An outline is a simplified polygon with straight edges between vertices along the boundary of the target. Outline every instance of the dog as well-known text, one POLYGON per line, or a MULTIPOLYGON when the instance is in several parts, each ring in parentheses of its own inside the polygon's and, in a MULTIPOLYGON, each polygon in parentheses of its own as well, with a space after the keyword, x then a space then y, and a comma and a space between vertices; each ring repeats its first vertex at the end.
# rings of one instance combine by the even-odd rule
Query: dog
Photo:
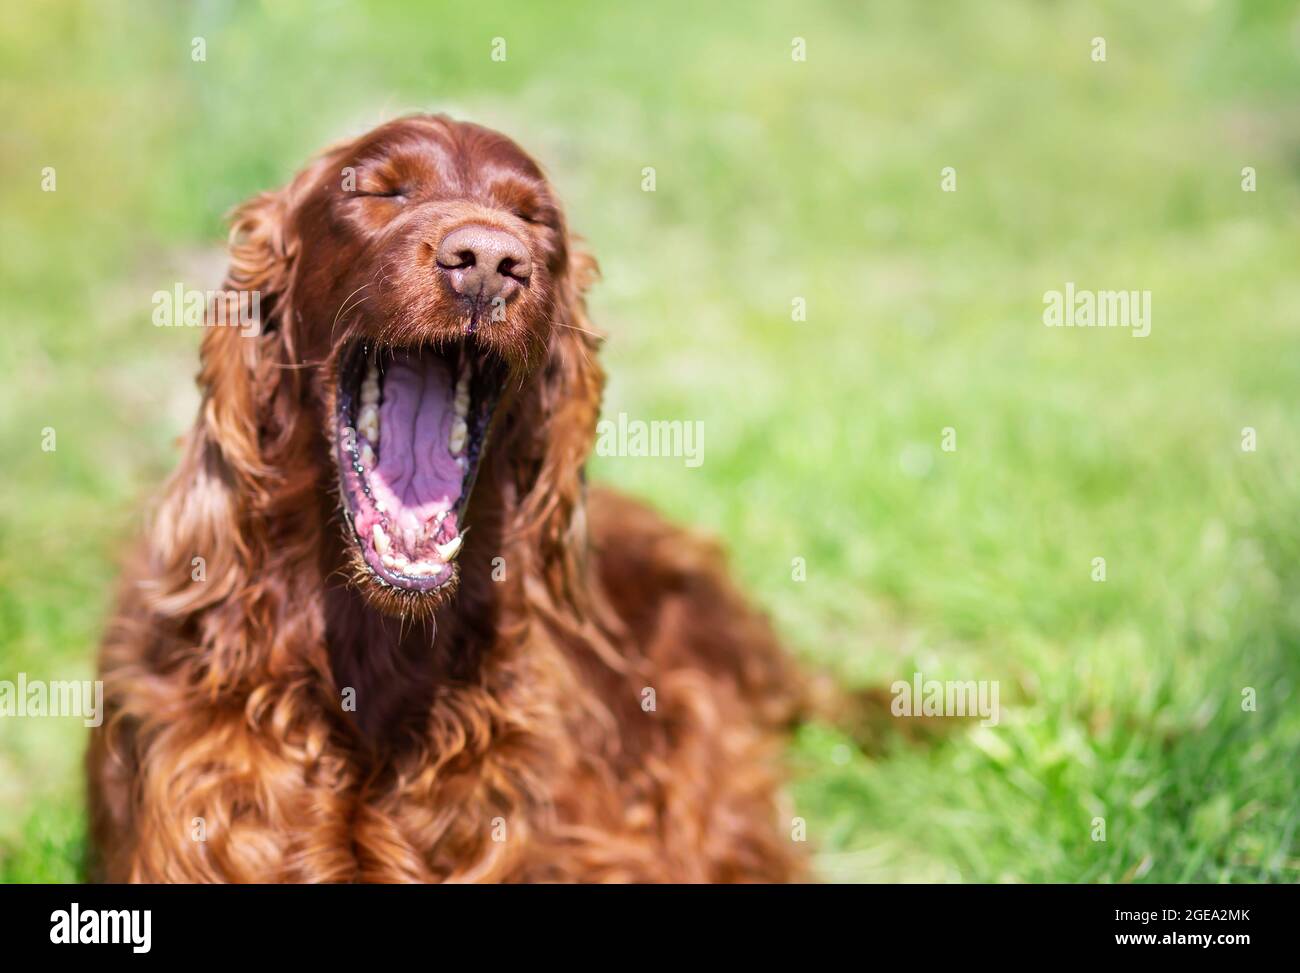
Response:
POLYGON ((538 165, 508 137, 476 125, 424 114, 400 118, 321 154, 281 190, 253 197, 233 215, 227 280, 210 308, 201 353, 199 416, 132 558, 99 654, 106 714, 87 755, 93 876, 115 882, 782 882, 804 880, 808 865, 781 797, 783 741, 807 705, 807 680, 730 581, 719 549, 628 498, 585 482, 605 380, 583 298, 597 265, 568 232, 560 203, 538 165), (256 328, 230 326, 232 305, 253 294, 256 328))

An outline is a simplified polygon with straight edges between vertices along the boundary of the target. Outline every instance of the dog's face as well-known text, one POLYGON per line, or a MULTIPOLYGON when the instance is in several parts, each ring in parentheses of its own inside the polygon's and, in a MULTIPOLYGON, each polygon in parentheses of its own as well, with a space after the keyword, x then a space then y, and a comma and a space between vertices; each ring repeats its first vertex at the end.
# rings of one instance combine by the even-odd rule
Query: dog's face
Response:
POLYGON ((328 153, 298 179, 285 217, 285 238, 295 250, 288 292, 298 360, 316 365, 319 408, 332 444, 341 510, 347 524, 351 575, 376 605, 405 613, 431 610, 456 588, 471 494, 500 417, 525 398, 530 383, 555 379, 553 329, 566 327, 562 307, 572 289, 566 233, 558 203, 537 165, 509 139, 486 129, 437 117, 413 117, 393 122, 328 153))

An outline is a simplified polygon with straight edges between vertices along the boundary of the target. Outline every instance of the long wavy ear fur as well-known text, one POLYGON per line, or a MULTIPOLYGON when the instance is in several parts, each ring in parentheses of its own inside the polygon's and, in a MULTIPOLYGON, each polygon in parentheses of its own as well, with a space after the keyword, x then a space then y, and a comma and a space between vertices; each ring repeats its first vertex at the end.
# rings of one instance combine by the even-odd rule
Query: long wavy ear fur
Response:
POLYGON ((541 563, 536 566, 554 597, 577 605, 587 586, 578 582, 586 549, 584 495, 584 466, 594 442, 605 378, 596 356, 602 339, 587 318, 584 293, 599 272, 595 259, 581 249, 571 247, 567 271, 560 283, 550 342, 534 402, 535 414, 524 418, 523 434, 531 440, 519 453, 521 507, 517 527, 529 540, 541 563))
MULTIPOLYGON (((198 379, 203 401, 180 464, 168 483, 147 534, 152 582, 144 593, 150 609, 162 616, 182 620, 203 609, 196 634, 204 651, 199 666, 211 691, 260 675, 272 658, 258 658, 255 647, 280 644, 254 632, 260 626, 276 630, 277 601, 285 594, 253 582, 273 559, 308 558, 310 552, 287 545, 270 549, 275 540, 256 526, 272 513, 306 507, 304 494, 312 488, 310 463, 290 461, 305 445, 301 380, 294 363, 290 286, 297 245, 290 232, 288 214, 301 177, 287 189, 254 197, 233 213, 229 245, 230 263, 222 292, 209 308, 198 379)), ((312 538, 315 532, 306 529, 288 536, 312 538)), ((282 570, 273 577, 294 577, 282 570)))

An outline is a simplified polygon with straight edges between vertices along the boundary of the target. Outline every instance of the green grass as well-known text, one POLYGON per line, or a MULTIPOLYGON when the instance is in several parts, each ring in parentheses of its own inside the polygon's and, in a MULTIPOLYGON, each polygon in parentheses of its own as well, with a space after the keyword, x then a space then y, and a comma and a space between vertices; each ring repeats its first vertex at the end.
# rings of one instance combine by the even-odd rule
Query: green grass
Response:
MULTIPOLYGON (((738 573, 802 657, 864 687, 912 677, 998 680, 1004 713, 994 729, 960 721, 920 738, 890 720, 881 744, 862 754, 828 726, 807 727, 792 747, 796 803, 827 879, 883 881, 1297 881, 1300 877, 1300 598, 1299 306, 1300 24, 1291 2, 1045 3, 1023 2, 615 5, 412 5, 29 3, 6 13, 0 166, 4 380, 0 391, 0 678, 88 678, 121 552, 193 415, 196 333, 150 325, 150 295, 179 281, 215 285, 224 212, 252 192, 281 183, 319 145, 407 109, 447 110, 509 131, 545 163, 606 274, 592 296, 593 317, 609 333, 607 413, 704 421, 705 461, 600 458, 593 472, 726 539, 738 573), (1042 294, 1071 280, 1082 288, 1152 290, 1152 335, 1043 328, 1042 294), (40 192, 41 167, 57 167, 58 192, 40 192), (958 170, 958 192, 939 191, 943 166, 958 170), (1240 190, 1242 166, 1258 170, 1258 192, 1240 190), (807 38, 808 61, 791 61, 792 37, 807 38), (1088 58, 1096 35, 1108 40, 1104 65, 1088 58), (656 167, 657 191, 640 191, 642 167, 656 167), (191 37, 206 39, 207 62, 190 60, 191 37), (489 59, 494 36, 507 39, 507 61, 489 59), (1258 451, 1241 451, 1244 426, 1257 429, 1258 451), (807 321, 791 321, 792 298, 807 299, 807 321), (1258 692, 1257 711, 1242 712, 1242 687, 1258 692), (1092 558, 1106 557, 1107 581, 1092 581, 1092 558), (57 431, 57 451, 41 451, 44 428, 57 431), (940 449, 944 427, 956 429, 957 450, 940 449), (794 557, 806 559, 807 580, 791 580, 794 557)), ((65 881, 77 878, 83 838, 80 762, 85 733, 75 721, 0 719, 0 880, 65 881)))

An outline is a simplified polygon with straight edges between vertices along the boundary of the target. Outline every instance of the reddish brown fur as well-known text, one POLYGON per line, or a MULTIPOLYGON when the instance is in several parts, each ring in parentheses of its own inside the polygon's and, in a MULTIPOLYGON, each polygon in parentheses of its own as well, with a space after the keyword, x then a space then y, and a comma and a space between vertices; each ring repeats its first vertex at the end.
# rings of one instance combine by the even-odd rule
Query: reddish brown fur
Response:
POLYGON ((402 119, 323 155, 281 192, 255 197, 235 215, 227 289, 260 291, 266 328, 252 339, 229 327, 209 327, 202 348, 202 408, 124 587, 100 654, 108 715, 88 754, 96 875, 114 881, 398 882, 453 881, 787 881, 805 874, 788 813, 778 815, 779 748, 804 692, 767 625, 732 588, 717 550, 620 495, 583 486, 582 468, 593 442, 603 381, 581 295, 596 268, 568 239, 559 209, 536 167, 512 142, 478 127, 423 116, 402 119), (342 517, 333 459, 336 352, 346 337, 434 338, 457 329, 421 273, 422 246, 453 222, 471 217, 524 233, 543 272, 486 338, 511 362, 511 379, 467 518, 471 526, 454 595, 400 596, 365 573, 342 517), (373 199, 340 201, 336 185, 346 164, 412 184, 414 210, 373 199), (340 706, 343 687, 356 690, 356 713, 340 706), (492 580, 492 558, 504 557, 505 579, 492 580), (194 557, 205 558, 206 580, 194 581, 194 557), (655 691, 655 710, 641 707, 646 686, 655 691), (200 817, 207 840, 193 840, 200 817))

